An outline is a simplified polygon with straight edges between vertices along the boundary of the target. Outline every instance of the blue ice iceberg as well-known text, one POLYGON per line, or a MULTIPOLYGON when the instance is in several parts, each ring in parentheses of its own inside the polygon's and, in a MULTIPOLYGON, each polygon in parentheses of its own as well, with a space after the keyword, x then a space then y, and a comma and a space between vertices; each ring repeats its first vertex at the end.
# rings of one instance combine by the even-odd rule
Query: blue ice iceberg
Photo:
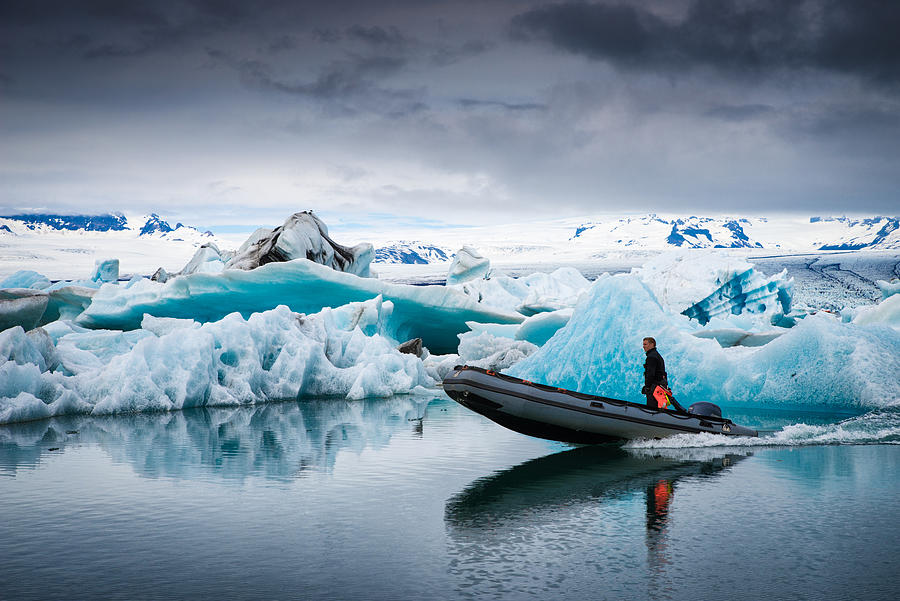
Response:
MULTIPOLYGON (((676 251, 659 255, 631 272, 643 280, 663 307, 670 311, 682 313, 704 326, 715 318, 727 322, 735 316, 756 316, 759 324, 769 325, 790 312, 793 280, 787 278, 786 271, 768 278, 757 271, 744 257, 727 252, 676 251)), ((741 319, 739 326, 746 326, 748 319, 741 319)))
POLYGON ((400 341, 420 337, 425 345, 435 353, 454 352, 458 343, 457 334, 467 331, 466 321, 516 323, 524 319, 520 315, 492 309, 479 304, 463 294, 437 286, 415 286, 394 284, 341 272, 305 259, 279 263, 270 263, 249 271, 228 269, 218 274, 196 273, 171 279, 164 283, 143 280, 127 289, 114 285, 105 285, 95 295, 91 304, 76 320, 83 327, 111 329, 134 329, 140 327, 144 314, 160 317, 188 318, 201 322, 215 321, 236 310, 247 318, 253 313, 268 310, 283 304, 300 313, 315 313, 327 306, 338 307, 348 303, 365 301, 380 295, 392 302, 395 308, 388 325, 391 336, 400 341))
POLYGON ((696 338, 683 325, 684 317, 666 311, 651 291, 637 276, 622 274, 598 280, 576 308, 568 323, 535 353, 508 370, 511 375, 568 389, 643 402, 641 393, 643 356, 641 338, 653 335, 666 362, 670 382, 677 398, 685 406, 697 401, 709 401, 726 406, 885 407, 900 404, 900 332, 885 325, 845 324, 826 314, 812 315, 771 342, 756 348, 723 349, 716 341, 696 338))
POLYGON ((117 282, 119 275, 119 260, 114 258, 109 259, 102 259, 96 260, 94 269, 90 279, 95 282, 117 282))
POLYGON ((889 282, 885 280, 877 280, 875 285, 880 289, 883 301, 891 296, 900 294, 900 280, 894 279, 889 282))
POLYGON ((30 270, 19 270, 4 279, 0 283, 0 289, 7 288, 19 288, 42 289, 50 285, 50 280, 45 276, 37 272, 30 270))

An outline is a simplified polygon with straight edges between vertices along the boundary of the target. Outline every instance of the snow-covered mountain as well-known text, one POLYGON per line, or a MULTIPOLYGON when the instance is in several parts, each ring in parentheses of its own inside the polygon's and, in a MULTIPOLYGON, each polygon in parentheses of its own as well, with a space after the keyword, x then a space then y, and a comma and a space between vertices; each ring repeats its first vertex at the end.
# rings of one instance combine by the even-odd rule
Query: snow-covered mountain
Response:
POLYGON ((635 248, 661 250, 668 248, 758 248, 804 250, 886 250, 900 248, 900 220, 895 217, 877 217, 866 219, 812 217, 807 220, 780 218, 683 217, 665 218, 654 215, 582 223, 576 227, 571 240, 599 248, 635 248))
POLYGON ((155 236, 175 241, 192 241, 203 242, 214 237, 211 232, 201 232, 195 228, 178 223, 173 227, 155 213, 138 216, 126 216, 120 212, 98 215, 25 214, 0 216, 0 231, 16 234, 24 234, 61 233, 65 232, 80 233, 96 233, 119 232, 129 233, 138 236, 155 236))
MULTIPOLYGON (((722 248, 753 251, 800 252, 839 250, 900 250, 900 219, 893 217, 852 218, 846 217, 714 217, 652 214, 640 216, 605 215, 486 226, 430 229, 425 239, 420 231, 356 231, 351 235, 332 228, 343 239, 375 244, 375 265, 390 266, 441 264, 449 261, 460 247, 468 244, 495 263, 521 264, 590 261, 619 254, 638 255, 676 249, 697 248, 722 248)), ((122 273, 152 273, 160 266, 173 273, 182 269, 202 244, 213 242, 220 250, 235 249, 242 240, 223 239, 179 223, 174 226, 156 214, 126 216, 118 212, 101 215, 68 215, 34 214, 0 217, 0 276, 24 268, 33 269, 50 277, 75 277, 81 272, 90 273, 95 260, 111 257, 120 258, 122 273)))
POLYGON ((374 263, 421 264, 437 263, 450 261, 454 253, 451 249, 437 246, 417 241, 398 241, 376 249, 374 263))
POLYGON ((174 227, 155 213, 129 216, 118 212, 99 215, 23 214, 0 216, 0 275, 8 275, 20 269, 35 270, 53 279, 60 278, 89 277, 95 261, 110 258, 120 258, 122 274, 153 273, 160 265, 173 272, 181 269, 200 245, 211 242, 225 248, 231 247, 232 243, 220 240, 211 233, 178 223, 174 227))

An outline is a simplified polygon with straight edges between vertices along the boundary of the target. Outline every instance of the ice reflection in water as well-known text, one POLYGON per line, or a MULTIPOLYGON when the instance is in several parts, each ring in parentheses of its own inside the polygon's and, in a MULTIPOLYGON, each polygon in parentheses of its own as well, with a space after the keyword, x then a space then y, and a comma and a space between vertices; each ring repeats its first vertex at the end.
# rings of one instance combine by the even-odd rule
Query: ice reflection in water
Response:
POLYGON ((311 470, 328 471, 333 468, 338 451, 345 449, 357 451, 385 446, 398 428, 418 428, 421 434, 421 419, 430 397, 400 396, 386 400, 352 401, 333 399, 268 404, 242 408, 200 408, 161 414, 138 414, 103 417, 75 416, 0 427, 0 473, 14 474, 18 468, 35 469, 47 455, 85 444, 99 444, 116 462, 130 464, 140 475, 151 478, 163 477, 180 479, 213 478, 240 481, 251 475, 286 481, 303 476, 311 470))

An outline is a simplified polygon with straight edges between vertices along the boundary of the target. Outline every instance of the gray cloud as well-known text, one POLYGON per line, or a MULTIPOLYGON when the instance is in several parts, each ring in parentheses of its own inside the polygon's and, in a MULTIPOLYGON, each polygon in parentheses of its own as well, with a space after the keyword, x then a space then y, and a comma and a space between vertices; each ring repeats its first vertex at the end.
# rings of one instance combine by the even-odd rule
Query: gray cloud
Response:
POLYGON ((420 111, 425 107, 421 90, 391 88, 379 85, 379 81, 401 70, 406 63, 405 59, 389 56, 366 56, 350 55, 343 59, 334 61, 322 69, 314 79, 307 81, 287 81, 274 75, 272 66, 255 59, 235 59, 223 50, 207 49, 209 56, 216 61, 235 70, 244 84, 252 88, 275 91, 286 94, 308 98, 319 102, 332 112, 354 113, 363 111, 394 115, 420 111))
POLYGON ((4 182, 0 205, 94 207, 104 210, 176 211, 180 220, 219 209, 227 200, 230 215, 265 209, 275 223, 288 211, 313 207, 442 217, 448 213, 503 219, 511 215, 585 214, 597 211, 852 211, 891 212, 900 186, 900 105, 894 4, 803 0, 797 2, 702 0, 577 3, 539 0, 397 0, 386 4, 355 0, 315 3, 274 0, 257 3, 180 0, 150 3, 37 1, 0 3, 0 152, 4 182))
POLYGON ((462 98, 458 100, 459 105, 464 108, 479 108, 483 107, 492 108, 499 108, 511 111, 540 111, 547 110, 548 105, 540 103, 515 103, 493 100, 485 100, 466 98, 462 98))
POLYGON ((773 106, 764 104, 742 104, 738 105, 719 105, 707 110, 705 114, 708 116, 726 121, 738 122, 750 120, 769 114, 775 110, 773 106))
POLYGON ((653 10, 633 4, 566 2, 541 6, 515 16, 511 21, 513 35, 520 40, 545 40, 560 49, 605 61, 624 69, 682 72, 705 66, 732 76, 758 75, 781 69, 815 69, 854 74, 876 83, 897 84, 900 78, 900 3, 875 0, 802 0, 794 3, 777 0, 693 0, 681 20, 659 17, 653 10))

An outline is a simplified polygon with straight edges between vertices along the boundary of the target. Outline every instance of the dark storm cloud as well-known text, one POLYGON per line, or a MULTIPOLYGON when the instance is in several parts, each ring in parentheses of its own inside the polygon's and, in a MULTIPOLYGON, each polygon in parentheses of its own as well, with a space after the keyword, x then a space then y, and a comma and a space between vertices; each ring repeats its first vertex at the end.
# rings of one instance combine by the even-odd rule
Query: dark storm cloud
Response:
POLYGON ((859 75, 873 82, 896 84, 900 79, 900 3, 880 0, 805 0, 797 2, 778 0, 727 1, 723 0, 693 0, 682 19, 665 18, 640 5, 604 3, 565 3, 544 5, 515 16, 512 20, 513 35, 520 40, 542 39, 563 50, 607 61, 623 69, 677 71, 706 67, 736 75, 764 74, 772 70, 810 68, 859 75))
POLYGON ((406 64, 406 59, 390 56, 352 56, 332 62, 322 69, 316 77, 309 81, 288 81, 274 75, 272 66, 255 59, 236 59, 223 50, 207 49, 209 56, 216 61, 233 69, 239 74, 242 83, 251 88, 276 91, 281 93, 298 96, 321 102, 333 112, 354 113, 363 110, 370 110, 378 113, 396 115, 417 112, 425 108, 421 90, 391 88, 378 84, 380 80, 400 71, 406 64))
POLYGON ((460 45, 454 46, 442 46, 433 51, 431 55, 431 60, 434 65, 439 66, 447 66, 462 60, 482 54, 494 48, 495 44, 479 40, 470 40, 460 45))
POLYGON ((55 47, 60 52, 75 50, 87 59, 134 57, 184 44, 199 36, 235 28, 250 21, 273 2, 263 2, 252 5, 235 1, 182 0, 167 2, 123 2, 115 0, 53 1, 38 0, 23 2, 13 1, 0 4, 0 22, 11 28, 12 36, 29 36, 27 45, 55 47))
POLYGON ((402 50, 413 44, 413 41, 405 36, 395 27, 389 27, 354 25, 346 30, 347 37, 351 39, 355 39, 380 48, 393 48, 402 50))

